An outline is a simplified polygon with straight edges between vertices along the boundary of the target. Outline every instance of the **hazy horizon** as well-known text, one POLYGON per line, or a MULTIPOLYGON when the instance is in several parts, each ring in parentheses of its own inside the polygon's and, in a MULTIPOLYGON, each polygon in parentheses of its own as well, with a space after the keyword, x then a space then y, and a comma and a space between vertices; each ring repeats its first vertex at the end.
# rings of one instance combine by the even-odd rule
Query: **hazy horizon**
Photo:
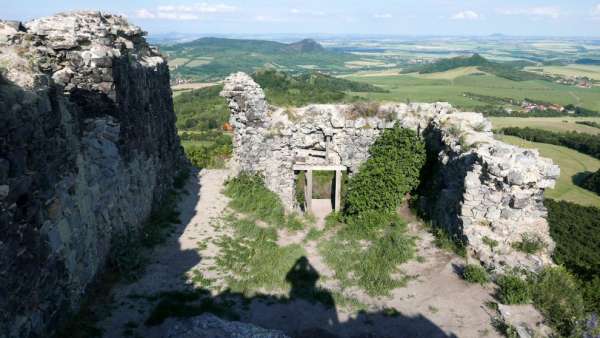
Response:
POLYGON ((169 1, 141 0, 127 1, 106 0, 100 3, 88 0, 80 1, 70 0, 51 3, 44 1, 26 0, 4 4, 2 19, 23 21, 64 11, 81 10, 98 10, 127 16, 129 20, 153 35, 174 33, 183 34, 220 35, 295 35, 368 36, 402 36, 477 37, 498 34, 519 37, 572 37, 595 38, 599 36, 600 20, 600 0, 563 1, 517 0, 502 1, 466 0, 424 0, 418 3, 402 0, 393 1, 375 0, 369 2, 333 0, 327 2, 312 0, 303 1, 293 0, 282 1, 264 0, 244 1, 240 0, 198 1, 189 0, 169 1))

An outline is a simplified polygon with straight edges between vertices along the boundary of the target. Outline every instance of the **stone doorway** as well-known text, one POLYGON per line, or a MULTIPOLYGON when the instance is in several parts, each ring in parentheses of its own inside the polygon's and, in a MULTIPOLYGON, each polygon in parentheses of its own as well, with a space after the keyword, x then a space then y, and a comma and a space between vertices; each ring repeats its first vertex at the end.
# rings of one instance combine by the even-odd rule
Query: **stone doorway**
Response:
POLYGON ((316 217, 322 214, 326 215, 333 211, 340 212, 341 206, 342 176, 347 169, 345 166, 337 165, 319 165, 297 164, 293 167, 294 172, 304 172, 304 212, 314 212, 316 217), (328 199, 313 199, 313 186, 314 180, 313 174, 319 171, 330 171, 334 172, 334 177, 331 197, 328 199))

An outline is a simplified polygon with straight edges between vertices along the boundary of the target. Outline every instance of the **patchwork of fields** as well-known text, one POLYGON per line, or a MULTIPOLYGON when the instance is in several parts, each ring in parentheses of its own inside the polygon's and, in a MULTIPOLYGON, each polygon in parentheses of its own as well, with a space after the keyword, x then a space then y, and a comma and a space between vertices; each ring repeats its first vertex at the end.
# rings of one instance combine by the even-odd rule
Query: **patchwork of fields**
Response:
POLYGON ((487 104, 466 96, 465 93, 471 93, 519 100, 530 99, 566 105, 573 104, 592 110, 600 111, 600 86, 589 89, 563 85, 546 81, 514 81, 477 71, 469 67, 440 73, 428 74, 387 74, 381 76, 375 73, 367 74, 361 74, 345 77, 348 79, 379 86, 389 91, 388 93, 369 93, 361 95, 370 100, 425 102, 440 101, 449 102, 455 106, 472 110, 487 104))

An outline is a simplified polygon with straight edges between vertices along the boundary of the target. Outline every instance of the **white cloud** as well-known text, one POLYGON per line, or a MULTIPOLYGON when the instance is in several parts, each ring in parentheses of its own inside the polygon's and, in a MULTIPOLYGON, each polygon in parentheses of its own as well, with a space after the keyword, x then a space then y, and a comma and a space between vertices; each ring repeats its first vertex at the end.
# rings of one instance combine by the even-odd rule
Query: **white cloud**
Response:
POLYGON ((184 5, 167 5, 157 6, 154 10, 142 9, 135 11, 134 16, 138 18, 147 19, 181 20, 196 20, 200 19, 202 15, 217 14, 234 12, 238 10, 238 7, 222 4, 194 3, 196 4, 184 5))
POLYGON ((452 16, 451 19, 456 20, 476 20, 481 18, 481 17, 477 12, 470 10, 466 10, 457 13, 452 16))
POLYGON ((593 8, 592 12, 592 16, 600 18, 600 3, 598 4, 593 8))
POLYGON ((323 11, 319 11, 303 10, 296 8, 292 8, 290 11, 290 13, 296 15, 315 16, 323 16, 327 15, 327 13, 323 11))
POLYGON ((505 15, 521 15, 528 16, 536 18, 545 18, 558 19, 561 15, 561 11, 559 7, 553 6, 543 6, 539 7, 518 8, 508 9, 502 9, 498 10, 499 13, 505 15))
POLYGON ((135 10, 134 16, 138 18, 145 19, 153 19, 157 16, 154 13, 146 9, 140 9, 136 11, 135 10))
POLYGON ((259 15, 254 17, 254 20, 260 22, 287 22, 287 20, 285 18, 281 17, 277 17, 265 15, 259 15))
POLYGON ((387 13, 377 13, 373 15, 373 18, 378 19, 390 19, 394 17, 391 14, 387 13))

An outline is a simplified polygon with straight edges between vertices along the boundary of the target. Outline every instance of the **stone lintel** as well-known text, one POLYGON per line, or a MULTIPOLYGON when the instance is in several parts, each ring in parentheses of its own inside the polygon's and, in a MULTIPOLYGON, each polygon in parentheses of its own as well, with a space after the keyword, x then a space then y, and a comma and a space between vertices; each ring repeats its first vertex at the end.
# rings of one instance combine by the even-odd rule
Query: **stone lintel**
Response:
POLYGON ((346 171, 348 167, 341 165, 321 165, 301 164, 294 164, 293 166, 293 170, 296 171, 346 171))

